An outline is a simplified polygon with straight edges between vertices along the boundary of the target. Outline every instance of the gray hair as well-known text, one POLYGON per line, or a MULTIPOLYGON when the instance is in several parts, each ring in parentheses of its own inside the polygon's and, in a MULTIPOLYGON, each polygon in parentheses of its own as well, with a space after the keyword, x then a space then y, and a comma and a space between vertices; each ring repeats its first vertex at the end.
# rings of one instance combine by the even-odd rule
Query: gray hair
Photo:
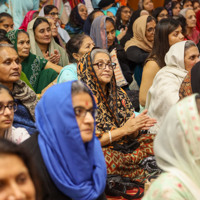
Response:
POLYGON ((194 46, 195 47, 197 47, 195 43, 193 41, 189 40, 187 40, 185 44, 184 52, 185 52, 189 49, 194 46))
POLYGON ((79 81, 75 81, 72 83, 71 90, 72 96, 83 92, 83 93, 87 93, 87 94, 91 95, 91 93, 88 87, 82 82, 78 80, 79 81))
POLYGON ((181 10, 179 14, 183 16, 185 19, 186 15, 186 14, 188 10, 193 10, 193 8, 185 8, 181 10))
POLYGON ((5 43, 0 43, 0 49, 4 48, 5 47, 9 47, 15 50, 16 51, 14 47, 14 45, 5 43))
POLYGON ((14 48, 14 45, 5 43, 1 43, 0 46, 1 47, 9 47, 14 48))
POLYGON ((108 55, 111 61, 111 57, 108 51, 109 50, 103 49, 95 48, 97 49, 92 50, 91 54, 91 58, 92 64, 97 53, 104 53, 108 55))

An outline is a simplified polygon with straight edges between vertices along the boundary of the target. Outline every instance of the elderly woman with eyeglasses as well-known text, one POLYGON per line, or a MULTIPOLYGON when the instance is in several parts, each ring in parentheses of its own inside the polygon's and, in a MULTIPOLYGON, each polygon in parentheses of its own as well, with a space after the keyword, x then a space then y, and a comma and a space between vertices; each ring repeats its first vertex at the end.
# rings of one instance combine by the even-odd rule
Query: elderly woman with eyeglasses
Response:
POLYGON ((92 91, 97 103, 97 112, 96 121, 97 127, 96 134, 100 141, 104 154, 107 166, 107 174, 117 174, 141 181, 142 181, 145 175, 144 170, 139 167, 139 162, 145 158, 153 154, 153 136, 148 134, 139 134, 139 130, 146 130, 153 125, 156 121, 146 115, 147 111, 145 111, 135 118, 135 116, 133 107, 126 93, 121 88, 116 86, 116 80, 113 71, 116 65, 115 63, 112 63, 110 55, 108 51, 104 49, 95 48, 84 56, 80 61, 78 67, 78 75, 80 80, 86 83, 92 91))
POLYGON ((5 138, 14 142, 18 144, 30 137, 26 129, 22 128, 16 128, 12 126, 13 121, 14 117, 14 113, 17 109, 17 105, 14 101, 14 98, 10 90, 5 86, 1 84, 0 85, 0 138, 5 138))

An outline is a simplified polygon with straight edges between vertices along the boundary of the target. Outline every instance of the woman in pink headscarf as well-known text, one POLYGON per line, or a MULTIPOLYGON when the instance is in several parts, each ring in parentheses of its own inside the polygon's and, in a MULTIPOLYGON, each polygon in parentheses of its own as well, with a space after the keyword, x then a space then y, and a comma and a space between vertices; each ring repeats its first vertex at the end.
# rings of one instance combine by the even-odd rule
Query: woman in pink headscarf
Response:
POLYGON ((39 12, 35 10, 30 10, 32 11, 27 12, 27 14, 26 14, 22 23, 20 27, 19 28, 19 29, 23 29, 23 30, 27 31, 27 27, 29 22, 36 17, 38 17, 36 16, 40 13, 39 12))

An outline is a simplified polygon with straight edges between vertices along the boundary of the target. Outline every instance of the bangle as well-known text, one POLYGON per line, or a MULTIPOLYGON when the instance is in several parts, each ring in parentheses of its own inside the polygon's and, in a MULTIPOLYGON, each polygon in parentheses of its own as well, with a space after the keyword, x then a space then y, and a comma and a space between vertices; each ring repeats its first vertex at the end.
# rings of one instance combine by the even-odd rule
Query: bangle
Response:
POLYGON ((109 138, 111 144, 112 142, 112 138, 111 131, 109 131, 109 138))

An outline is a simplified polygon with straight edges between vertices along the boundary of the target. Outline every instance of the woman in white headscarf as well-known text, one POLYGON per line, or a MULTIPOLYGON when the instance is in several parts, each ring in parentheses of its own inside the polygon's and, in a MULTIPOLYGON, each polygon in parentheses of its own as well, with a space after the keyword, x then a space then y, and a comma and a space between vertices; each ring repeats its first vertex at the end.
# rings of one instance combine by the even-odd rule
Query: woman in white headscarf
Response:
POLYGON ((164 118, 171 107, 173 105, 178 102, 179 98, 179 91, 181 84, 188 72, 193 67, 195 63, 199 61, 199 52, 194 42, 190 41, 183 41, 175 44, 171 46, 165 57, 166 66, 159 70, 154 79, 152 85, 149 90, 147 95, 146 106, 145 106, 148 110, 149 115, 157 120, 157 124, 150 128, 150 132, 155 134, 157 133, 164 118))
POLYGON ((155 139, 154 144, 154 150, 158 166, 164 171, 152 184, 145 196, 143 200, 189 200, 196 200, 200 199, 200 96, 197 94, 195 94, 185 98, 171 108, 166 117, 158 134, 155 139))
POLYGON ((31 53, 46 59, 57 65, 61 66, 65 66, 69 63, 68 58, 66 51, 66 50, 56 43, 52 36, 52 34, 50 24, 46 18, 40 17, 38 17, 29 22, 28 26, 27 31, 29 34, 30 41, 31 47, 31 53))

